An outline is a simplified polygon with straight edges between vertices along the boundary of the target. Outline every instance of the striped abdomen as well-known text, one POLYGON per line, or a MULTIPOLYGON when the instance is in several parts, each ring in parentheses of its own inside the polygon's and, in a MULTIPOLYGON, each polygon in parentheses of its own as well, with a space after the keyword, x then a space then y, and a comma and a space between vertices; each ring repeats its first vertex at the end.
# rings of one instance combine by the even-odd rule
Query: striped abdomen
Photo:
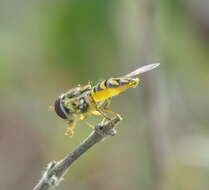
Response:
POLYGON ((112 79, 105 80, 99 83, 94 87, 93 88, 91 94, 93 98, 96 102, 103 101, 107 99, 117 95, 128 89, 128 88, 137 86, 139 82, 139 78, 110 78, 112 79))

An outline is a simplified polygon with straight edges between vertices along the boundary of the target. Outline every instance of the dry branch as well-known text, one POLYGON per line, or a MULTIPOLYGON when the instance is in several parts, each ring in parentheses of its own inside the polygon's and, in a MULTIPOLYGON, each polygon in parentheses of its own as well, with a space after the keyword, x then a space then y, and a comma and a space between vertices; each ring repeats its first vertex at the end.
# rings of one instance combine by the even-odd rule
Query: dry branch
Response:
POLYGON ((38 183, 34 188, 33 190, 44 190, 55 189, 63 179, 64 176, 67 172, 74 161, 75 161, 84 153, 90 148, 97 143, 100 142, 109 136, 113 136, 116 134, 115 127, 117 123, 121 120, 119 117, 114 118, 114 119, 103 124, 100 124, 96 126, 94 131, 77 147, 62 160, 58 161, 53 161, 48 164, 47 168, 42 177, 38 183))

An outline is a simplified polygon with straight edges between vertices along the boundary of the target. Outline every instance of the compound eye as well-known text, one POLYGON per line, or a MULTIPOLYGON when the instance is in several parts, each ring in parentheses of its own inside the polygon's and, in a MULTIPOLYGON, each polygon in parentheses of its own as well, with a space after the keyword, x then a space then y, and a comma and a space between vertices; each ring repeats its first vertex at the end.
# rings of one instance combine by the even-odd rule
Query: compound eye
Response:
POLYGON ((66 111, 65 111, 61 101, 63 99, 59 96, 55 101, 54 105, 56 114, 63 119, 67 119, 67 115, 66 111))

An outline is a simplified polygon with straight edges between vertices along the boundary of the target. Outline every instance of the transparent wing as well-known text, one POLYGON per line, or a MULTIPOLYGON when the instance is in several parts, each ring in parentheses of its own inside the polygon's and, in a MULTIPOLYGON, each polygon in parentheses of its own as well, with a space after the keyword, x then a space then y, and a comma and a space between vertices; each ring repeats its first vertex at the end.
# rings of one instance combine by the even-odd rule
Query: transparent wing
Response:
POLYGON ((147 65, 146 65, 139 68, 132 72, 125 75, 124 77, 133 77, 140 74, 147 72, 154 69, 160 65, 160 63, 155 63, 147 65))

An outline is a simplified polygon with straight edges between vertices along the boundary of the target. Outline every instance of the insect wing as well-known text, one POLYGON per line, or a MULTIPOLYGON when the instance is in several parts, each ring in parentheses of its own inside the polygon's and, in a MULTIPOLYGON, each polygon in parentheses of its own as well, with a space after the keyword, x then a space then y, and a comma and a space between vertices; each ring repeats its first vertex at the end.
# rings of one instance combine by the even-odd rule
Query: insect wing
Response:
POLYGON ((140 74, 147 72, 154 69, 160 65, 160 63, 155 63, 147 65, 141 67, 130 73, 124 76, 127 77, 133 77, 140 74))

